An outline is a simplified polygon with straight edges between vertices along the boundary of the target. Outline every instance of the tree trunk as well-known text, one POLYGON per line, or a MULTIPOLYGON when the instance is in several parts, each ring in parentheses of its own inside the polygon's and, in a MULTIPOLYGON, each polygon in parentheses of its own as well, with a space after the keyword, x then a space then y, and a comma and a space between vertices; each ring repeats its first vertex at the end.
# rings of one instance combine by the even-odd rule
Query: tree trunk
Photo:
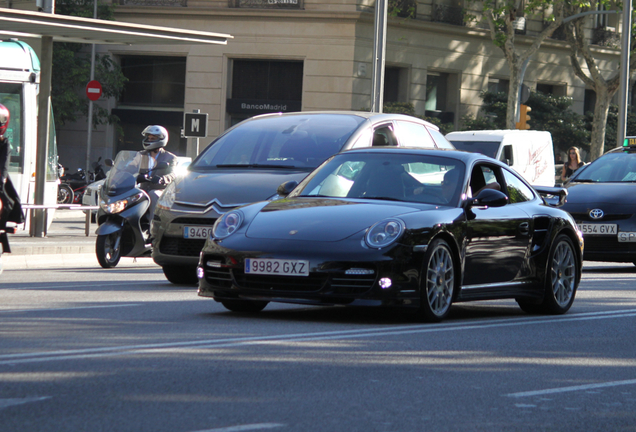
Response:
POLYGON ((590 156, 590 162, 601 156, 604 152, 604 145, 606 126, 608 115, 611 96, 605 85, 597 85, 595 90, 596 92, 596 101, 594 109, 594 115, 591 135, 590 156))
POLYGON ((519 89, 521 84, 520 67, 518 59, 515 59, 518 61, 509 62, 510 72, 509 90, 508 95, 506 118, 506 129, 515 129, 517 120, 517 106, 519 102, 519 89))

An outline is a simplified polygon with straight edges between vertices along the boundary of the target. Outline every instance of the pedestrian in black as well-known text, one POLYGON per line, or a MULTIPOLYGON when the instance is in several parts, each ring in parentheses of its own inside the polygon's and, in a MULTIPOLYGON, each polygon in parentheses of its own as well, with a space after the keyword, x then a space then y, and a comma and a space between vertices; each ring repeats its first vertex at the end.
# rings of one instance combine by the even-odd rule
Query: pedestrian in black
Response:
POLYGON ((4 136, 8 128, 10 117, 9 111, 4 105, 0 104, 0 241, 3 253, 11 252, 8 241, 6 223, 11 222, 18 224, 24 223, 24 216, 22 211, 20 199, 9 177, 10 151, 10 147, 8 139, 4 136))

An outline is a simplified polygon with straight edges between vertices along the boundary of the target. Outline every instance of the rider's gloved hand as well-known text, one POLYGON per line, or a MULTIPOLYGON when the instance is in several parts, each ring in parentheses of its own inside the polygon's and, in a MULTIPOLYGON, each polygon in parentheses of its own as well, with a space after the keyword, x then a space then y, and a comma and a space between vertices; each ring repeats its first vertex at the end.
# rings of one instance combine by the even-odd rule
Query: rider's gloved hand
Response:
POLYGON ((143 174, 139 174, 136 179, 138 183, 146 182, 150 180, 143 174))
POLYGON ((160 176, 152 176, 150 179, 150 181, 154 184, 159 184, 159 185, 163 184, 163 178, 160 176))

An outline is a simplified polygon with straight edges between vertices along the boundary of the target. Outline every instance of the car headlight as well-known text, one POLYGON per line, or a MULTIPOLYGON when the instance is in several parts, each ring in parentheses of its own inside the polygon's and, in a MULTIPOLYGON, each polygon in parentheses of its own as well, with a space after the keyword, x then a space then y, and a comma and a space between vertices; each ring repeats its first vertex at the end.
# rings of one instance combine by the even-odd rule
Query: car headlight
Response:
POLYGON ((239 211, 235 210, 224 214, 221 218, 217 219, 213 227, 213 236, 218 239, 223 239, 229 236, 235 232, 241 225, 244 219, 243 213, 239 211))
POLYGON ((394 218, 390 219, 387 219, 372 226, 365 235, 365 242, 370 247, 379 249, 387 246, 396 241, 402 234, 404 232, 405 226, 404 222, 399 219, 394 218))
POLYGON ((175 201, 176 195, 176 191, 175 182, 171 182, 164 190, 157 202, 157 207, 166 210, 170 210, 175 201))
POLYGON ((121 212, 139 201, 144 197, 144 193, 141 192, 124 199, 113 202, 108 203, 102 200, 100 204, 101 209, 107 213, 112 214, 116 214, 121 212))

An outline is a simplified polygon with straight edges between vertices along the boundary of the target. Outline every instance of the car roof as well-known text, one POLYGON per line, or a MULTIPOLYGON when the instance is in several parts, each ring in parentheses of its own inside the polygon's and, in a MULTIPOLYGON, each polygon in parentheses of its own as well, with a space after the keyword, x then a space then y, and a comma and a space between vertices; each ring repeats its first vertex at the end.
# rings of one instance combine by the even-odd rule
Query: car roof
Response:
POLYGON ((477 161, 483 161, 501 166, 508 166, 499 161, 479 153, 468 152, 460 150, 439 148, 435 149, 428 148, 410 147, 378 146, 366 147, 347 150, 340 153, 375 153, 408 154, 418 154, 428 156, 432 156, 451 157, 462 161, 467 164, 477 161))
POLYGON ((399 120, 415 122, 427 125, 429 127, 439 130, 439 127, 434 124, 420 118, 404 114, 388 113, 367 112, 363 111, 349 111, 328 110, 324 111, 303 111, 283 113, 271 113, 254 116, 245 121, 251 121, 266 118, 270 118, 279 116, 283 116, 287 117, 292 116, 315 115, 334 115, 355 116, 370 120, 375 123, 378 122, 394 120, 399 120))

